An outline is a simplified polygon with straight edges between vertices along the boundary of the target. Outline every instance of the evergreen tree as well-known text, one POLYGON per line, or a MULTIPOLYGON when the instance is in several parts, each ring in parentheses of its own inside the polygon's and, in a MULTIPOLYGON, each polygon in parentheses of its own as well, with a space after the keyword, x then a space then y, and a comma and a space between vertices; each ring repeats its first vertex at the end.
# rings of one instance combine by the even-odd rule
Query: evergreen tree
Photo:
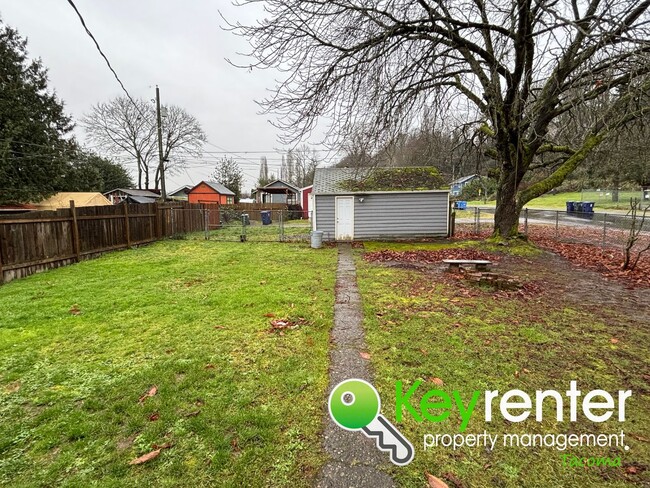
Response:
POLYGON ((269 178, 268 162, 266 156, 262 156, 260 159, 260 170, 259 177, 257 183, 257 187, 262 187, 266 185, 272 181, 269 178))
POLYGON ((235 203, 238 203, 241 197, 244 176, 236 161, 231 158, 224 157, 218 162, 212 175, 212 178, 223 185, 234 193, 235 193, 235 203))
POLYGON ((48 87, 47 71, 39 59, 29 59, 26 41, 13 29, 0 21, 0 204, 38 201, 55 193, 60 187, 76 148, 73 138, 68 138, 73 127, 70 117, 65 114, 63 104, 48 87))
POLYGON ((91 152, 80 152, 74 162, 70 164, 64 180, 59 190, 66 191, 99 192, 103 193, 118 188, 132 188, 134 184, 128 172, 119 164, 107 159, 101 157, 91 152))

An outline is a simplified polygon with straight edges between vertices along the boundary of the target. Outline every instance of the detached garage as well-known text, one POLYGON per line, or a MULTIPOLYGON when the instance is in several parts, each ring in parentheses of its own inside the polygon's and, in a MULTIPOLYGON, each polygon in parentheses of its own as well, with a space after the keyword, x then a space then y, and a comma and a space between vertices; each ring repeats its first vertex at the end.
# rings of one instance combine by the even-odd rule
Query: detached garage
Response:
POLYGON ((434 189, 444 185, 435 168, 411 168, 379 169, 372 171, 347 168, 318 168, 315 173, 313 189, 314 212, 312 229, 323 232, 323 239, 342 241, 372 239, 402 239, 422 237, 447 237, 449 232, 449 190, 434 189))

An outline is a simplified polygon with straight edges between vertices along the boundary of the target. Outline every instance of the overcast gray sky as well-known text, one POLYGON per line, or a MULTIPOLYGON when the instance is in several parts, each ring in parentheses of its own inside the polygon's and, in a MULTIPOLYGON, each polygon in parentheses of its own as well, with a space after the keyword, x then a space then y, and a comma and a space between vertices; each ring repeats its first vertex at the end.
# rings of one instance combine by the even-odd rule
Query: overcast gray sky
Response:
MULTIPOLYGON (((223 23, 219 11, 230 20, 253 21, 259 14, 259 9, 234 7, 229 0, 74 0, 105 53, 132 96, 148 99, 155 97, 155 84, 160 85, 162 103, 179 105, 198 118, 207 134, 209 142, 230 151, 268 151, 270 171, 279 169, 279 154, 270 151, 279 149, 276 130, 268 121, 269 116, 259 115, 257 103, 274 84, 274 73, 266 71, 251 72, 233 67, 226 62, 225 58, 237 60, 237 51, 246 51, 249 45, 243 40, 220 28, 223 23)), ((44 65, 49 69, 50 85, 65 103, 68 111, 77 120, 94 104, 121 95, 121 89, 83 29, 75 13, 66 0, 0 0, 0 15, 5 23, 15 28, 29 40, 28 48, 31 56, 42 58, 44 65)), ((191 165, 189 172, 168 179, 168 189, 206 179, 212 170, 218 154, 206 154, 203 162, 191 165)), ((257 177, 259 154, 236 158, 247 177, 247 189, 257 177)), ((215 147, 207 144, 206 151, 220 151, 215 147)), ((83 141, 83 132, 79 130, 79 138, 83 141)))

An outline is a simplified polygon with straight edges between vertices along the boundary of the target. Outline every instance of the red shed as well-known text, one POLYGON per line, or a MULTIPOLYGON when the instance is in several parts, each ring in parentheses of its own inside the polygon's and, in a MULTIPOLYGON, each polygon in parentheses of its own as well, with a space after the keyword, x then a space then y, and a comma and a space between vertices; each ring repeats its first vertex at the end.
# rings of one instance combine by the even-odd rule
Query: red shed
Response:
POLYGON ((188 200, 190 203, 223 204, 235 204, 234 200, 235 194, 230 190, 221 184, 216 182, 209 182, 203 181, 188 191, 188 200))
POLYGON ((303 218, 308 220, 311 216, 312 206, 312 197, 313 185, 300 189, 301 197, 301 203, 303 211, 303 218))

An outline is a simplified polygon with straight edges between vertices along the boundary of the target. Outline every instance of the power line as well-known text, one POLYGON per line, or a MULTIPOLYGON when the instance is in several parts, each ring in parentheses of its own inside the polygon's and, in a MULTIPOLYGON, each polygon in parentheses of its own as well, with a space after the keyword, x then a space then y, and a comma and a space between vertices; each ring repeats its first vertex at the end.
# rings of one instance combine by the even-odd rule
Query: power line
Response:
MULTIPOLYGON (((225 150, 219 151, 204 151, 204 153, 209 154, 233 154, 237 153, 242 154, 289 154, 290 151, 294 155, 298 153, 298 151, 284 150, 278 150, 277 149, 264 151, 260 150, 227 151, 225 150)), ((310 149, 309 151, 310 153, 317 152, 330 152, 327 150, 310 149)))
POLYGON ((115 70, 112 66, 109 60, 102 50, 98 42, 92 33, 87 26, 85 21, 82 15, 72 0, 67 0, 69 4, 75 11, 81 23, 87 34, 92 40, 97 50, 102 57, 127 97, 134 106, 138 111, 142 117, 145 117, 138 106, 133 99, 123 83, 115 70))
MULTIPOLYGON (((220 150, 220 151, 224 151, 229 152, 224 148, 219 146, 209 142, 210 141, 206 141, 206 145, 207 144, 216 148, 220 150)), ((230 153, 245 160, 247 160, 257 164, 259 164, 259 160, 258 162, 256 162, 248 158, 244 157, 236 153, 230 153)))

